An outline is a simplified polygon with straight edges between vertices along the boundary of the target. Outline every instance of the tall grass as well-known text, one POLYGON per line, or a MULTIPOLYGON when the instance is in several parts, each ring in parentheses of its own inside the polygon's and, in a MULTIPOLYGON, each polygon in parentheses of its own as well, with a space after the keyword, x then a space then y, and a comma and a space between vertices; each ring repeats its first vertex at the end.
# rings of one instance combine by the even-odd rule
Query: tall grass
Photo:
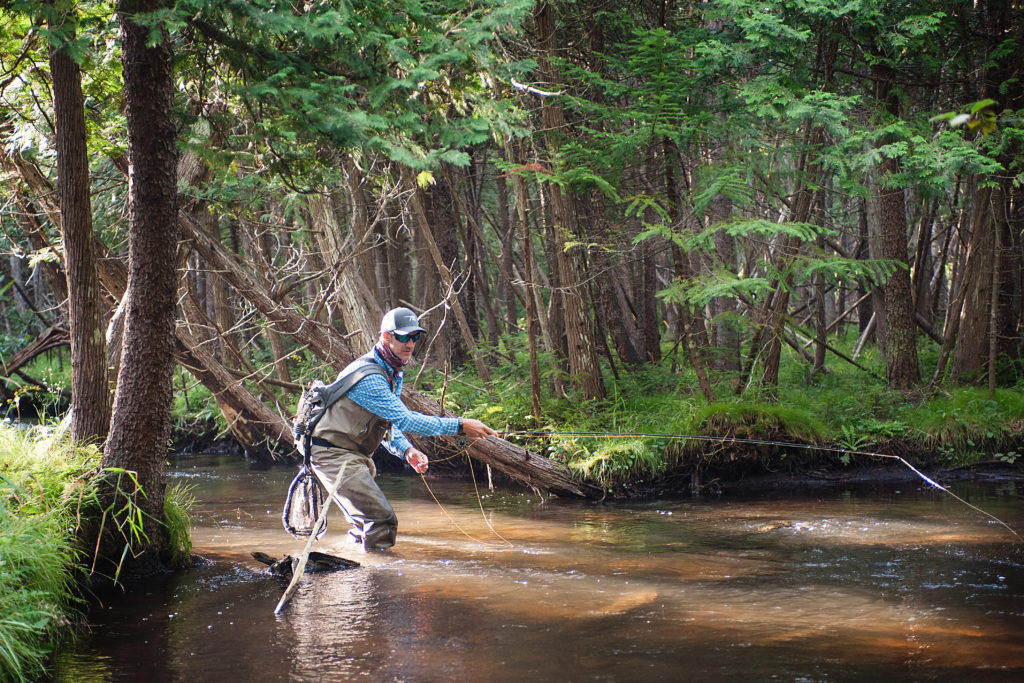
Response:
POLYGON ((77 604, 72 583, 78 557, 73 538, 80 501, 89 494, 85 475, 96 466, 100 455, 95 448, 72 448, 54 445, 53 441, 37 430, 24 430, 1 426, 0 431, 0 679, 15 681, 37 680, 43 671, 55 643, 65 631, 75 613, 77 604))
POLYGON ((191 492, 191 488, 183 485, 175 485, 167 489, 164 501, 164 517, 168 533, 168 547, 172 565, 176 567, 186 567, 190 565, 192 560, 191 552, 193 547, 190 535, 193 520, 190 511, 196 500, 191 492))
MULTIPOLYGON (((87 520, 96 525, 100 520, 124 515, 113 510, 111 503, 104 508, 98 492, 100 452, 93 446, 73 447, 41 428, 23 429, 0 424, 0 681, 36 681, 43 675, 54 647, 79 615, 80 600, 77 596, 76 577, 83 575, 92 558, 77 548, 75 534, 87 520)), ((189 537, 191 496, 187 488, 171 487, 165 498, 164 511, 172 562, 179 567, 189 564, 192 545, 189 537)), ((122 530, 126 542, 140 541, 141 525, 137 520, 132 529, 122 530)), ((107 474, 132 476, 117 470, 106 470, 107 474)), ((135 508, 127 516, 140 514, 135 508)))

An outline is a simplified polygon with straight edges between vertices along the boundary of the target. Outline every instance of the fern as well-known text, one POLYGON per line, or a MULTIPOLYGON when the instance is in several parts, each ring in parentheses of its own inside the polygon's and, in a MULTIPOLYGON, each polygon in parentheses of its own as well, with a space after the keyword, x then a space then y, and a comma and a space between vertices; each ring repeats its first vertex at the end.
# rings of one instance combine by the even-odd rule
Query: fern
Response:
MULTIPOLYGON (((832 256, 817 256, 803 254, 777 267, 769 262, 762 262, 759 276, 743 277, 725 269, 721 269, 684 281, 676 281, 658 293, 659 297, 667 301, 701 307, 720 297, 741 297, 751 300, 757 299, 764 293, 780 288, 792 291, 794 287, 808 282, 816 275, 823 275, 827 282, 837 283, 883 284, 897 269, 906 268, 906 264, 893 260, 861 260, 832 256)), ((790 224, 785 225, 798 226, 792 233, 802 233, 807 224, 790 224)), ((651 228, 646 234, 655 234, 660 232, 651 228)))
POLYGON ((870 260, 860 260, 834 256, 829 257, 800 259, 798 283, 809 281, 815 274, 823 274, 827 282, 840 283, 853 281, 863 284, 882 285, 896 270, 908 268, 906 264, 895 260, 874 259, 870 260))

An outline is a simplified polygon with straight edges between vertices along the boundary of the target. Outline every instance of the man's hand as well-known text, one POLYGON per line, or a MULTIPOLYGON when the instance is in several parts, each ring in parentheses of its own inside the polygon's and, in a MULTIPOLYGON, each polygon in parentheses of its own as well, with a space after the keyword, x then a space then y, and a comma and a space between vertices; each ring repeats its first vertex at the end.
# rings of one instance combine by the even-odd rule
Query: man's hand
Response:
POLYGON ((465 435, 475 439, 482 439, 491 436, 497 436, 497 431, 487 426, 482 422, 478 420, 470 418, 462 418, 462 431, 465 435))
POLYGON ((424 474, 428 468, 428 456, 414 447, 410 447, 405 454, 405 458, 417 473, 424 474))

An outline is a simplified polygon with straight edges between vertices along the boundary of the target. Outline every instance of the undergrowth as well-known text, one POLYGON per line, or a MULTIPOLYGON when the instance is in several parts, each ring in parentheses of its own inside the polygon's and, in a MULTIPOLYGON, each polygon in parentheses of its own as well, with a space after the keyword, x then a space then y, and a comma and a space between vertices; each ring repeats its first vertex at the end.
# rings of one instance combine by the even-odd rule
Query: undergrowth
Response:
MULTIPOLYGON (((53 430, 39 427, 23 428, 0 424, 0 681, 37 681, 43 674, 54 647, 76 622, 82 602, 77 592, 78 580, 86 576, 91 559, 89 550, 80 548, 76 536, 84 523, 115 512, 102 507, 97 490, 98 474, 126 475, 121 471, 99 469, 100 453, 94 446, 72 446, 53 435, 53 430)), ((191 551, 188 508, 192 501, 186 489, 170 488, 165 499, 165 514, 175 563, 186 565, 191 551)), ((125 526, 122 533, 136 541, 144 540, 125 526)), ((138 515, 128 510, 128 518, 138 515)))
MULTIPOLYGON (((829 353, 826 372, 811 373, 810 365, 788 348, 784 354, 778 387, 769 393, 757 385, 758 368, 738 396, 734 391, 736 373, 711 373, 716 400, 709 403, 699 389, 695 376, 688 367, 672 372, 672 359, 634 369, 618 368, 618 380, 605 367, 606 398, 598 402, 554 395, 550 381, 542 382, 541 416, 532 415, 527 358, 523 338, 504 339, 514 353, 492 354, 494 375, 488 392, 470 368, 447 380, 437 371, 424 372, 422 389, 438 398, 443 391, 448 410, 478 418, 497 429, 515 431, 599 432, 604 435, 568 434, 516 439, 519 444, 563 461, 572 471, 603 485, 614 486, 655 477, 675 467, 698 461, 709 462, 729 450, 732 458, 737 450, 696 438, 667 437, 662 435, 768 440, 860 450, 896 448, 936 464, 967 464, 995 457, 1006 462, 1014 462, 1024 426, 1024 395, 1018 390, 1001 388, 991 400, 984 389, 968 386, 945 387, 937 393, 892 391, 886 387, 884 361, 874 349, 867 347, 857 360, 860 369, 829 353)), ((920 351, 922 376, 929 376, 938 352, 929 341, 922 341, 920 351)), ((808 451, 809 456, 835 466, 851 462, 832 451, 808 451)), ((852 334, 831 343, 849 352, 856 340, 852 334)), ((764 458, 767 448, 755 457, 764 458)))
POLYGON ((53 647, 75 617, 78 601, 74 596, 73 579, 79 553, 75 548, 72 532, 77 524, 78 502, 88 494, 85 476, 98 462, 99 455, 95 448, 70 449, 56 445, 33 430, 0 427, 0 679, 16 681, 36 680, 45 667, 53 647))

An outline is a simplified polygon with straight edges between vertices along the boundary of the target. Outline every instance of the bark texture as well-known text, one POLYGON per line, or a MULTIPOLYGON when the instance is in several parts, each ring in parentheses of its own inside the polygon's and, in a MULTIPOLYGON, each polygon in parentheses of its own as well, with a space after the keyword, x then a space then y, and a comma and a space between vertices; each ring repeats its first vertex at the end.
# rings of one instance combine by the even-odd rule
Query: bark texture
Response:
MULTIPOLYGON (((108 388, 102 300, 96 266, 90 196, 86 126, 79 65, 67 54, 51 44, 50 63, 52 76, 57 150, 58 186, 67 283, 72 372, 72 410, 71 437, 76 442, 101 441, 106 437, 110 418, 110 397, 108 388)), ((71 30, 69 39, 75 36, 71 30)))
POLYGON ((129 182, 129 273, 122 357, 109 436, 102 465, 134 471, 144 494, 136 499, 145 516, 142 520, 146 536, 143 551, 153 562, 164 544, 163 508, 167 451, 169 438, 174 358, 173 334, 176 288, 177 199, 176 174, 178 157, 173 107, 172 51, 166 37, 155 45, 148 45, 150 30, 133 22, 133 14, 166 8, 165 2, 140 0, 136 2, 126 0, 119 5, 121 26, 130 171, 129 182))

